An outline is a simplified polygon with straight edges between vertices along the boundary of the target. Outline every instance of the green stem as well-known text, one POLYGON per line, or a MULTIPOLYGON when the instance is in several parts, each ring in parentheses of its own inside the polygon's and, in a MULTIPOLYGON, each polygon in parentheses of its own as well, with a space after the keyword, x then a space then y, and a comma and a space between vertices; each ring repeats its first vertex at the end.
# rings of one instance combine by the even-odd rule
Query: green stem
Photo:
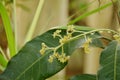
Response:
POLYGON ((109 29, 98 29, 94 30, 87 32, 84 33, 74 37, 69 40, 70 41, 77 39, 82 36, 92 33, 102 31, 109 31, 115 34, 118 34, 119 36, 119 33, 113 30, 109 29))
POLYGON ((95 0, 93 1, 88 4, 86 4, 88 5, 81 8, 81 9, 70 16, 69 16, 68 20, 72 19, 74 17, 84 10, 88 8, 91 4, 95 2, 97 0, 95 0))
POLYGON ((35 30, 39 17, 43 6, 45 0, 39 0, 39 3, 37 9, 35 13, 35 15, 33 19, 33 22, 32 22, 29 30, 26 36, 25 43, 31 39, 35 30))
POLYGON ((16 0, 13 0, 13 11, 14 17, 13 15, 14 20, 13 18, 14 21, 14 25, 15 33, 15 49, 17 52, 17 24, 16 11, 16 0))
POLYGON ((10 52, 10 55, 11 57, 15 55, 16 51, 15 46, 15 41, 13 33, 11 24, 10 19, 5 8, 1 2, 0 5, 0 12, 4 26, 7 38, 9 48, 10 52))
POLYGON ((5 60, 8 61, 7 57, 6 56, 1 47, 0 46, 0 51, 5 60))
POLYGON ((1 65, 0 66, 0 70, 3 71, 6 69, 1 65))
POLYGON ((68 25, 74 24, 75 23, 86 17, 99 11, 104 9, 109 6, 112 5, 112 2, 109 3, 98 8, 89 12, 87 12, 76 18, 68 23, 68 25))
MULTIPOLYGON (((97 29, 87 32, 84 33, 71 38, 72 39, 69 39, 66 43, 77 39, 88 34, 89 34, 101 31, 110 31, 112 33, 120 35, 119 34, 119 33, 113 30, 109 29, 97 29)), ((55 48, 56 50, 63 46, 65 43, 63 44, 61 44, 55 48)))

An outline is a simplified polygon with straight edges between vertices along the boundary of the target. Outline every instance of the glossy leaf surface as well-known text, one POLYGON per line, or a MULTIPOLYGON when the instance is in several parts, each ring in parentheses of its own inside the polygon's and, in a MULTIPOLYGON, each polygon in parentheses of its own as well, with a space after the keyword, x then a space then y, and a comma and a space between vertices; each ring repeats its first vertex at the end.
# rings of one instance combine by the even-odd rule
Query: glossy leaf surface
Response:
MULTIPOLYGON (((56 30, 57 29, 52 29, 35 38, 29 42, 19 51, 17 55, 12 58, 9 62, 7 68, 0 76, 0 80, 44 80, 55 74, 64 68, 67 63, 62 63, 57 60, 57 59, 52 62, 53 63, 48 62, 48 59, 51 54, 53 54, 53 51, 49 50, 43 55, 40 54, 41 44, 42 43, 44 42, 47 46, 51 47, 55 47, 59 45, 59 38, 53 38, 53 34, 56 30)), ((72 40, 71 40, 64 45, 64 51, 66 55, 70 55, 74 50, 83 44, 84 41, 85 43, 85 39, 82 38, 84 38, 82 35, 78 37, 72 40)), ((83 31, 87 32, 93 30, 93 29, 87 27, 83 27, 77 26, 74 28, 79 31, 83 31)), ((62 30, 61 34, 63 37, 66 33, 66 27, 62 27, 60 28, 56 28, 62 30)), ((90 37, 98 38, 101 36, 97 34, 95 35, 97 36, 93 36, 91 35, 90 37)), ((73 36, 80 35, 80 33, 74 33, 73 36)), ((61 53, 61 49, 62 48, 58 49, 58 52, 61 53)))
POLYGON ((100 59, 100 68, 98 72, 98 80, 120 80, 120 45, 118 41, 113 41, 102 51, 100 59))

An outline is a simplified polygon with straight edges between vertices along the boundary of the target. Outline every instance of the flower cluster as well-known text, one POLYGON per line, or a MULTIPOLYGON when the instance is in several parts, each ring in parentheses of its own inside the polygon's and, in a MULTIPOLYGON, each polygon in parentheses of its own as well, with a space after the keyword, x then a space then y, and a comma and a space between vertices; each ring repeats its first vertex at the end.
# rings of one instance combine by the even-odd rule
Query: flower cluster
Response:
POLYGON ((85 53, 89 53, 90 51, 89 45, 92 41, 91 37, 90 39, 89 37, 87 40, 86 38, 86 41, 83 45, 83 46, 85 53))
POLYGON ((120 35, 116 34, 112 36, 114 37, 114 39, 120 42, 120 35))
POLYGON ((120 29, 118 29, 118 34, 114 34, 113 37, 114 39, 120 42, 120 29))
POLYGON ((55 58, 56 59, 62 63, 64 63, 68 61, 70 57, 71 56, 67 56, 64 52, 64 46, 63 46, 67 41, 68 43, 68 40, 72 38, 72 34, 73 34, 75 30, 74 31, 74 26, 68 26, 67 30, 66 31, 66 35, 62 36, 61 34, 61 30, 56 30, 53 34, 53 38, 59 37, 60 38, 59 41, 60 45, 58 45, 58 46, 54 48, 50 48, 45 45, 45 43, 40 44, 42 45, 42 50, 41 48, 40 52, 42 56, 44 54, 46 50, 51 49, 53 50, 53 54, 49 56, 48 62, 49 61, 51 64, 55 58), (58 49, 60 48, 61 46, 62 52, 60 53, 58 53, 57 50, 58 49))
POLYGON ((53 35, 54 38, 58 36, 59 37, 61 38, 61 34, 60 36, 61 30, 56 30, 53 35))
POLYGON ((66 56, 65 53, 59 54, 58 52, 54 52, 56 53, 53 53, 53 55, 50 55, 48 60, 51 64, 55 58, 62 63, 64 63, 68 61, 70 57, 71 56, 66 56))
POLYGON ((75 31, 74 27, 75 28, 73 25, 69 25, 71 26, 68 26, 67 33, 67 35, 70 39, 72 36, 72 35, 75 31))
POLYGON ((73 33, 74 33, 75 29, 74 31, 74 26, 70 25, 71 26, 68 26, 67 30, 66 34, 67 33, 64 37, 59 40, 60 44, 64 44, 65 43, 71 38, 73 33))
POLYGON ((41 55, 43 55, 47 49, 48 48, 45 44, 45 43, 40 44, 42 45, 42 49, 40 51, 41 55))

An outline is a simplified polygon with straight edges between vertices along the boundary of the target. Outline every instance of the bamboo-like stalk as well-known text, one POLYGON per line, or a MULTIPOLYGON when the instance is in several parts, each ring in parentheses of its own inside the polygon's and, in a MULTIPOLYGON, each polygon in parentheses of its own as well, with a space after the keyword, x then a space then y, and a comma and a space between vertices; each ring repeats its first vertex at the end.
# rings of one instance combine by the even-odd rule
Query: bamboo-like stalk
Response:
POLYGON ((91 15, 97 12, 99 12, 99 11, 104 9, 113 4, 111 3, 113 2, 109 2, 109 3, 100 7, 89 12, 87 12, 81 15, 68 23, 68 25, 74 24, 75 23, 86 17, 91 15))
POLYGON ((119 23, 119 27, 120 25, 120 0, 117 0, 117 8, 118 6, 117 15, 119 23))
POLYGON ((45 0, 39 0, 39 3, 37 9, 35 13, 35 15, 29 29, 27 35, 26 36, 25 43, 31 39, 35 30, 39 17, 43 6, 45 0))
POLYGON ((15 47, 15 42, 14 35, 13 35, 11 23, 9 17, 7 13, 7 11, 2 3, 0 3, 0 12, 3 22, 5 30, 7 37, 8 44, 10 52, 10 57, 14 56, 16 52, 15 47))
POLYGON ((0 46, 0 51, 6 61, 8 61, 7 57, 3 51, 1 47, 0 46))
POLYGON ((16 0, 13 0, 13 16, 14 14, 13 19, 14 23, 13 21, 14 24, 15 34, 15 49, 17 53, 17 23, 16 10, 16 0))

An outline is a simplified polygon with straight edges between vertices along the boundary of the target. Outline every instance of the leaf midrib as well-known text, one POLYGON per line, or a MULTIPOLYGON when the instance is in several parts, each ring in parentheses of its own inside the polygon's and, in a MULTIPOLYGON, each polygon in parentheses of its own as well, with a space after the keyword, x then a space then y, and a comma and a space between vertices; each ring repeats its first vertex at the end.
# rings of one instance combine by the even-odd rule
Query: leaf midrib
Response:
POLYGON ((118 53, 117 52, 118 44, 117 44, 115 52, 114 63, 114 80, 116 80, 116 73, 117 69, 116 71, 117 67, 116 64, 117 66, 117 55, 118 53))
MULTIPOLYGON (((19 75, 16 77, 17 80, 28 70, 36 63, 45 56, 49 54, 51 51, 46 52, 44 55, 39 56, 41 57, 37 59, 28 67, 19 75)), ((40 39, 41 42, 44 42, 46 40, 40 39)), ((54 46, 56 45, 53 44, 48 44, 54 46)), ((52 35, 50 34, 49 34, 50 36, 52 35)), ((31 46, 30 44, 29 46, 31 46)), ((32 45, 32 47, 33 47, 33 46, 32 45)))
POLYGON ((15 80, 17 80, 28 70, 36 63, 45 56, 49 54, 48 53, 52 52, 50 51, 48 52, 40 57, 41 58, 36 59, 36 61, 35 61, 28 67, 19 75, 17 76, 15 80))

